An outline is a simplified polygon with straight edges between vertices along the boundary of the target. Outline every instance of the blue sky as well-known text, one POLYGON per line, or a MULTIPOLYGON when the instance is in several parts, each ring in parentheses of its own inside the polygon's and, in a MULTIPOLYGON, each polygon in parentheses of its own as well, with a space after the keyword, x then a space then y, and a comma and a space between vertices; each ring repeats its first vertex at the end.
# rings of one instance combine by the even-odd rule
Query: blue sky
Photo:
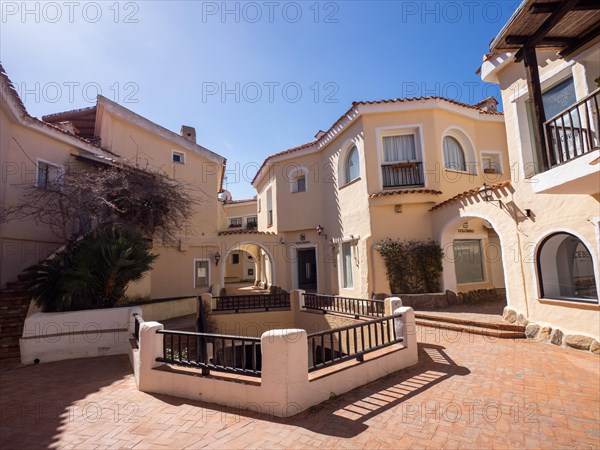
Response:
POLYGON ((355 101, 440 94, 469 104, 499 93, 497 86, 482 83, 475 72, 488 45, 520 3, 510 1, 284 2, 86 2, 2 2, 0 37, 0 60, 21 94, 30 113, 37 116, 91 105, 97 92, 177 133, 182 123, 197 128, 198 143, 228 158, 228 188, 237 199, 255 195, 249 182, 266 156, 309 141, 320 128, 325 130, 355 101))

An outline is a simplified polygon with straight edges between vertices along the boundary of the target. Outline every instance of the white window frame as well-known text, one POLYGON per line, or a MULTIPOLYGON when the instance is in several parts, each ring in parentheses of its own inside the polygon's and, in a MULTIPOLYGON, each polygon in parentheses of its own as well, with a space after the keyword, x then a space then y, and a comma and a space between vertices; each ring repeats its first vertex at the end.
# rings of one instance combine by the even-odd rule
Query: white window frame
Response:
POLYGON ((36 158, 35 182, 35 187, 43 187, 45 186, 40 186, 39 171, 40 167, 40 163, 43 164, 57 168, 58 170, 59 177, 63 175, 64 173, 64 168, 62 164, 57 163, 40 158, 36 158))
POLYGON ((207 258, 195 258, 193 261, 193 283, 194 289, 199 289, 210 288, 211 273, 210 260, 207 258), (200 261, 204 261, 207 262, 207 285, 205 286, 197 286, 197 272, 196 263, 200 261))
POLYGON ((455 126, 450 126, 442 133, 441 142, 441 152, 443 164, 443 169, 450 172, 463 173, 468 175, 477 176, 479 172, 478 167, 479 169, 481 163, 479 160, 477 152, 472 139, 466 131, 459 127, 455 126), (462 148, 465 160, 466 171, 459 170, 447 167, 444 152, 444 139, 449 136, 456 139, 462 148))
POLYGON ((423 126, 420 124, 406 124, 408 125, 379 127, 375 128, 377 143, 377 155, 379 182, 379 190, 383 190, 383 174, 382 165, 391 163, 385 161, 384 152, 383 137, 411 134, 415 135, 415 142, 416 158, 415 162, 422 162, 423 174, 424 188, 428 186, 428 177, 426 167, 426 156, 423 150, 423 144, 424 140, 423 133, 423 126))
POLYGON ((185 165, 186 163, 186 156, 185 152, 176 150, 172 150, 172 155, 171 162, 174 164, 180 164, 185 165), (175 155, 181 156, 180 157, 181 161, 175 161, 174 159, 175 155))
POLYGON ((505 171, 502 151, 494 150, 481 150, 480 153, 481 167, 481 171, 483 175, 504 175, 505 171), (487 174, 483 171, 485 170, 484 163, 484 155, 496 155, 499 162, 499 169, 501 171, 494 174, 487 174))

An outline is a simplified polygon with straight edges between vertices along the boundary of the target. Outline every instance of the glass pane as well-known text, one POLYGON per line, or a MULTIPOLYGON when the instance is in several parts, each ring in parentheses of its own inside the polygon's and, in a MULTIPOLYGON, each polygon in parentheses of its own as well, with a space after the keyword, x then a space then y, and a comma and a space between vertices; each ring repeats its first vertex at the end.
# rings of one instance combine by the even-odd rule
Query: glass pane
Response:
POLYGON ((208 261, 195 261, 195 288, 202 287, 208 287, 209 271, 208 261))
POLYGON ((541 247, 538 260, 543 296, 547 298, 560 298, 596 301, 598 297, 597 292, 595 274, 591 254, 583 243, 576 237, 567 233, 558 233, 547 239, 541 247))
POLYGON ((355 145, 350 151, 347 158, 346 169, 346 183, 350 182, 359 177, 360 171, 358 151, 355 145))
POLYGON ((547 121, 577 102, 573 78, 570 78, 557 85, 549 89, 542 94, 542 99, 547 121))
POLYGON ((416 160, 416 150, 415 137, 412 133, 411 135, 387 136, 383 138, 384 154, 384 162, 393 162, 412 161, 416 160))
POLYGON ((443 141, 445 166, 447 168, 455 170, 466 171, 466 166, 464 152, 459 142, 454 138, 450 136, 446 136, 443 141))
POLYGON ((352 243, 342 243, 342 262, 343 288, 353 288, 352 267, 352 243))
POLYGON ((483 282, 484 278, 483 265, 480 240, 454 240, 455 271, 456 270, 457 284, 483 282))
POLYGON ((306 180, 305 175, 301 175, 303 176, 298 177, 297 182, 297 192, 302 192, 306 191, 306 180))

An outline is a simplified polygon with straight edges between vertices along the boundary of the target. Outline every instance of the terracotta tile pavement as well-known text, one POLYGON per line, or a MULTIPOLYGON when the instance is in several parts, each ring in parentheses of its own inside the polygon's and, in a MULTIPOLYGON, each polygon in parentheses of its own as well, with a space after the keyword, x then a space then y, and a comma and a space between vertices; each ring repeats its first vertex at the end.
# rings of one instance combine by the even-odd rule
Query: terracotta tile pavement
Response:
POLYGON ((256 405, 256 413, 165 396, 137 392, 128 357, 120 356, 73 360, 12 369, 0 373, 0 447, 4 449, 43 448, 85 449, 116 448, 170 449, 181 448, 489 448, 600 448, 600 357, 591 354, 523 340, 512 341, 426 328, 419 328, 420 360, 418 365, 347 393, 289 419, 272 418, 268 414, 268 405, 256 405))

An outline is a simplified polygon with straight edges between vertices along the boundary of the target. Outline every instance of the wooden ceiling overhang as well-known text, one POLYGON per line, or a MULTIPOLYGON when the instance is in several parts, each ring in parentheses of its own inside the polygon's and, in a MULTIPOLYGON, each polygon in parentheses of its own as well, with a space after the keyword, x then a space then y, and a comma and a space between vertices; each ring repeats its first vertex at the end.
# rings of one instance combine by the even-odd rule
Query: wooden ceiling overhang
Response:
POLYGON ((524 58, 525 48, 556 50, 561 57, 565 58, 600 35, 600 0, 525 0, 520 6, 496 38, 490 43, 491 52, 510 52, 514 54, 517 62, 524 58))

